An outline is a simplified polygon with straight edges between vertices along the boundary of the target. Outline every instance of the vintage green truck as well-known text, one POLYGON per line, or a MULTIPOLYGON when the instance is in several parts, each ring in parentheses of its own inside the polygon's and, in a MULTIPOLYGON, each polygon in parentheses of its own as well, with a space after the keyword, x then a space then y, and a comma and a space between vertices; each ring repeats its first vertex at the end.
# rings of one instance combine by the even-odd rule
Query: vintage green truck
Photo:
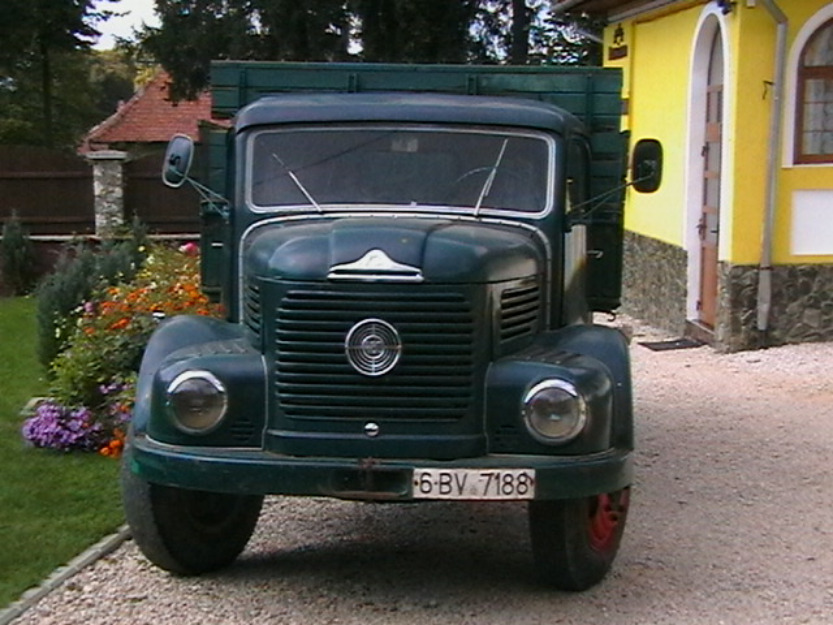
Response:
POLYGON ((203 287, 224 303, 227 320, 182 315, 163 321, 146 347, 122 472, 126 516, 138 546, 154 564, 179 574, 198 574, 230 564, 243 550, 257 522, 264 495, 321 496, 382 502, 445 500, 527 501, 534 569, 546 583, 559 589, 583 590, 601 581, 614 560, 626 521, 632 478, 633 421, 628 343, 618 330, 592 323, 592 311, 611 312, 619 305, 622 255, 622 203, 627 185, 648 193, 660 185, 662 148, 650 138, 635 145, 628 184, 627 137, 620 132, 621 76, 617 70, 590 68, 251 63, 223 62, 212 66, 214 114, 234 117, 230 127, 205 134, 201 183, 189 174, 195 145, 186 136, 173 137, 163 163, 163 180, 170 186, 192 183, 203 196, 203 287))

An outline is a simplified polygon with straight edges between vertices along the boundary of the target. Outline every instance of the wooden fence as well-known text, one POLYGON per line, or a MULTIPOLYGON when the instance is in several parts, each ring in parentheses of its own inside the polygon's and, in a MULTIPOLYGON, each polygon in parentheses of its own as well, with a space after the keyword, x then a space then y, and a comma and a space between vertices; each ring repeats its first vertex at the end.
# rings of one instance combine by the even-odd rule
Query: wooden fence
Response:
POLYGON ((135 160, 130 160, 125 163, 124 170, 125 193, 124 197, 126 218, 129 222, 135 214, 153 233, 168 234, 197 233, 200 229, 199 210, 200 203, 198 194, 187 185, 179 189, 172 189, 161 183, 161 167, 164 151, 164 147, 159 150, 135 160))
MULTIPOLYGON (((15 212, 31 234, 36 236, 64 237, 74 235, 93 235, 95 231, 93 177, 91 164, 76 154, 28 146, 20 147, 0 146, 0 222, 5 222, 15 212)), ((124 164, 123 173, 125 218, 129 221, 136 214, 153 233, 170 234, 197 233, 200 227, 198 215, 199 199, 191 189, 172 190, 164 186, 160 179, 161 162, 164 147, 136 159, 128 159, 124 164)))
MULTIPOLYGON (((42 275, 52 269, 61 252, 63 241, 78 237, 92 237, 95 233, 93 170, 91 163, 76 154, 29 146, 21 147, 0 146, 0 228, 15 213, 35 243, 35 275, 42 275)), ((164 145, 138 158, 123 162, 123 192, 125 220, 128 224, 135 215, 147 226, 151 234, 178 235, 189 239, 200 230, 199 198, 191 188, 171 189, 162 184, 160 174, 164 145)), ((4 283, 3 270, 0 266, 0 296, 8 294, 9 288, 4 283)))
POLYGON ((15 213, 33 235, 93 234, 94 230, 94 214, 92 172, 91 166, 84 160, 76 155, 34 147, 16 147, 0 146, 0 220, 4 221, 15 213))

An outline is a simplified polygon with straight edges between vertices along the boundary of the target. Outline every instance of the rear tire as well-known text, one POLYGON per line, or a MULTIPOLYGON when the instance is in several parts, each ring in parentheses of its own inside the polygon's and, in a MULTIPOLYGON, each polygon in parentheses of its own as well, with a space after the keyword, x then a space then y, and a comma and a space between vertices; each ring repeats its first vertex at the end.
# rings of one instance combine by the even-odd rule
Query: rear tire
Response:
POLYGON ((238 495, 190 490, 150 483, 135 475, 125 461, 122 466, 121 483, 126 517, 136 543, 147 558, 161 568, 180 575, 196 575, 216 570, 231 564, 244 549, 255 528, 263 502, 263 496, 238 495))
POLYGON ((560 590, 573 591, 585 590, 600 582, 609 571, 618 551, 625 525, 629 503, 630 487, 616 492, 581 499, 559 500, 532 500, 528 509, 531 540, 536 573, 544 583, 560 590))

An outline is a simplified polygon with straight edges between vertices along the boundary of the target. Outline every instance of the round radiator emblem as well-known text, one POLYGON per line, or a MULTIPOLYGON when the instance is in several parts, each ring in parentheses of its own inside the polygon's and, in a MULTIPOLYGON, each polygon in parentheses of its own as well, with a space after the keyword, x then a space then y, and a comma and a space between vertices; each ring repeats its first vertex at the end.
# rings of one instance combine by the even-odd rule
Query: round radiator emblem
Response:
POLYGON ((380 319, 366 319, 355 324, 348 333, 345 340, 345 351, 348 361, 355 370, 363 375, 374 377, 384 375, 393 369, 398 362, 402 351, 402 344, 398 333, 392 325, 380 319))

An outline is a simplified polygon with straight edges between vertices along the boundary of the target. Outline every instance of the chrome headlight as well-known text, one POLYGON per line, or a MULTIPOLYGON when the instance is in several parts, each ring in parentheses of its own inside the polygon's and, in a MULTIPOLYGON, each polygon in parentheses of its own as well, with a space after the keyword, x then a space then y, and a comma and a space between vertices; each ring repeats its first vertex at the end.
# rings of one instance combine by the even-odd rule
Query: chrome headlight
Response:
POLYGON ((171 413, 178 428, 189 434, 204 434, 209 432, 217 426, 226 414, 228 405, 227 393, 225 388, 218 378, 208 371, 197 370, 184 372, 176 377, 167 388, 168 403, 171 413))
POLYGON ((574 439, 584 429, 587 419, 587 409, 585 400, 573 384, 565 380, 551 379, 539 383, 529 390, 524 397, 522 410, 525 423, 532 436, 541 442, 549 444, 562 444, 574 439))

